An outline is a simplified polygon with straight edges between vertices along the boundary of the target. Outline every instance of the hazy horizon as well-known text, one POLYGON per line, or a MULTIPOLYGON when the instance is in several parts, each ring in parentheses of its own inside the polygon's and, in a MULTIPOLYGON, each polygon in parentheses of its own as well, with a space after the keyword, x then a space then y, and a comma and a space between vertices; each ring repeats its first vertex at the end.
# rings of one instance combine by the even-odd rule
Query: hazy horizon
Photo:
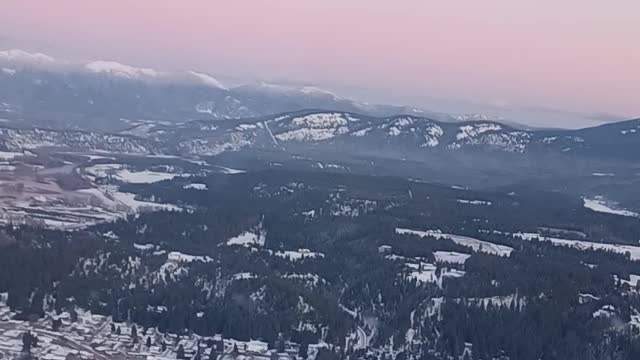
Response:
POLYGON ((22 48, 76 60, 102 59, 165 69, 198 69, 220 77, 310 83, 325 87, 344 95, 371 102, 409 104, 436 111, 457 112, 489 112, 534 125, 569 127, 639 116, 640 65, 640 28, 637 24, 640 3, 628 0, 617 1, 616 6, 593 0, 585 1, 569 0, 559 4, 550 0, 516 3, 505 0, 448 3, 408 0, 401 3, 384 1, 328 1, 227 2, 194 0, 177 2, 141 0, 135 2, 62 0, 44 3, 26 0, 6 0, 0 18, 0 48, 22 48), (539 116, 551 116, 543 122, 535 122, 539 116))

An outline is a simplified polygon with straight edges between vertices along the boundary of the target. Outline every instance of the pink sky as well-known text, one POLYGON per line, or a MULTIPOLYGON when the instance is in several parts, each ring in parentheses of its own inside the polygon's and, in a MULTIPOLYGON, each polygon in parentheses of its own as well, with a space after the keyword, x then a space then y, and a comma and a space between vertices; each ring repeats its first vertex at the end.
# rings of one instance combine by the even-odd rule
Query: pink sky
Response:
POLYGON ((640 1, 634 0, 481 0, 434 1, 428 0, 175 0, 3 0, 0 21, 0 47, 23 45, 28 50, 46 51, 55 56, 83 59, 116 59, 124 63, 172 68, 195 68, 213 73, 245 77, 284 78, 326 84, 338 84, 387 92, 391 96, 454 98, 501 105, 540 106, 586 112, 612 113, 628 116, 640 116, 640 1))

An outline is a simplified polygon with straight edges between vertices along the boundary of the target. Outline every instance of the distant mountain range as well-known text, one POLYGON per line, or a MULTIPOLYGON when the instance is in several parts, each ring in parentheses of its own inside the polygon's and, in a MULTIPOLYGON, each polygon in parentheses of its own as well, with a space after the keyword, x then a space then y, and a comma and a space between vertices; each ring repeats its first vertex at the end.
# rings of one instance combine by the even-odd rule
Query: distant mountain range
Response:
POLYGON ((193 70, 181 72, 166 72, 153 69, 130 66, 113 61, 94 61, 84 64, 72 63, 39 53, 31 53, 20 50, 0 51, 0 116, 4 118, 25 120, 41 126, 90 130, 115 130, 127 125, 121 119, 145 119, 181 122, 192 120, 222 119, 255 117, 304 109, 326 109, 338 111, 360 113, 373 116, 411 115, 426 117, 441 121, 488 120, 501 120, 480 114, 445 114, 407 106, 369 104, 348 99, 330 91, 313 86, 294 86, 261 82, 229 87, 209 74, 193 70))
POLYGON ((307 110, 253 118, 236 119, 196 120, 179 123, 144 121, 130 121, 126 129, 111 133, 27 128, 0 128, 0 147, 10 151, 20 151, 44 148, 60 148, 72 150, 193 156, 214 156, 227 152, 261 149, 289 152, 293 151, 336 152, 393 158, 419 157, 423 155, 442 152, 455 153, 489 153, 494 152, 529 155, 544 154, 557 154, 565 157, 612 158, 619 160, 640 160, 640 119, 578 130, 520 130, 498 122, 488 121, 443 122, 423 117, 405 115, 378 117, 346 112, 307 110))
POLYGON ((468 150, 517 154, 555 154, 567 156, 637 160, 640 156, 640 120, 633 120, 577 130, 540 130, 528 129, 480 114, 450 115, 409 107, 367 104, 351 100, 317 87, 259 83, 228 87, 210 75, 196 71, 168 72, 130 66, 111 61, 95 61, 85 64, 75 64, 55 59, 44 54, 10 50, 0 52, 0 117, 5 127, 0 134, 5 149, 21 150, 45 147, 59 147, 72 149, 191 155, 216 155, 231 151, 261 149, 341 152, 397 158, 419 158, 427 154, 442 152, 464 153, 468 150))

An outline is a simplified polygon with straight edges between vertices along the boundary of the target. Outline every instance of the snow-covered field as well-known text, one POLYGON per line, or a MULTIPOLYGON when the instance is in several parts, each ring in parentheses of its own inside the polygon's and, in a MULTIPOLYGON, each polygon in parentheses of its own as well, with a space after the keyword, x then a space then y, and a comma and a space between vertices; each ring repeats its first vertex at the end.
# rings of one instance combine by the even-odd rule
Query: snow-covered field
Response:
POLYGON ((203 190, 207 190, 208 188, 206 184, 200 183, 190 183, 192 184, 187 184, 182 187, 185 189, 203 190))
POLYGON ((640 217, 640 214, 628 210, 620 209, 615 209, 609 206, 607 201, 601 197, 596 197, 594 198, 583 198, 584 203, 584 207, 592 210, 598 212, 630 217, 640 217))
POLYGON ((258 230, 254 231, 246 231, 237 236, 231 238, 226 241, 227 245, 238 245, 250 247, 251 246, 264 246, 265 241, 266 237, 266 233, 262 230, 258 230))
POLYGON ((465 236, 443 233, 439 230, 428 230, 424 231, 407 229, 400 228, 396 228, 396 233, 403 235, 416 235, 422 237, 432 237, 438 240, 443 239, 449 239, 460 245, 470 247, 477 252, 483 252, 500 256, 509 256, 514 249, 508 246, 496 244, 465 236))
POLYGON ((157 172, 146 170, 137 172, 133 172, 125 169, 118 172, 115 176, 118 180, 129 183, 142 184, 152 183, 172 179, 180 175, 178 174, 167 173, 161 172, 157 172))
POLYGON ((10 160, 15 158, 18 157, 24 156, 25 155, 21 152, 14 152, 0 151, 0 160, 10 160))
MULTIPOLYGON (((87 158, 91 163, 95 160, 115 159, 113 157, 90 153, 64 152, 58 155, 78 158, 82 160, 77 165, 64 159, 64 165, 57 164, 50 167, 24 162, 23 157, 35 157, 39 155, 30 153, 0 151, 0 171, 7 171, 0 183, 0 224, 25 224, 49 228, 73 230, 93 225, 102 222, 114 220, 135 212, 160 210, 181 211, 180 207, 170 204, 162 204, 151 201, 136 199, 136 194, 120 191, 119 185, 110 181, 140 184, 147 184, 182 176, 173 166, 168 165, 134 171, 128 165, 120 163, 91 164, 85 168, 87 158), (73 177, 82 178, 78 183, 83 188, 77 189, 61 188, 60 177, 73 177), (10 165, 3 162, 11 161, 10 165)), ((206 190, 206 184, 192 184, 193 188, 206 190)))
POLYGON ((620 244, 598 243, 579 240, 573 240, 550 237, 548 237, 535 233, 527 233, 522 232, 518 233, 514 233, 513 236, 526 240, 535 240, 546 241, 559 246, 567 246, 582 250, 601 250, 624 254, 628 252, 633 260, 640 260, 640 246, 624 245, 620 244))
POLYGON ((464 264, 471 255, 462 253, 454 252, 441 251, 437 251, 433 253, 437 262, 453 263, 458 264, 464 264))
POLYGON ((436 265, 425 262, 421 262, 419 263, 407 263, 405 264, 410 270, 407 276, 407 280, 415 280, 419 283, 435 283, 441 287, 444 278, 455 278, 464 276, 465 272, 461 270, 454 269, 442 268, 438 277, 436 265))
POLYGON ((181 263, 190 263, 195 261, 204 262, 211 262, 214 260, 213 259, 207 256, 202 256, 190 255, 179 252, 173 251, 168 254, 168 261, 171 261, 181 263))
POLYGON ((147 210, 156 210, 179 211, 182 209, 176 205, 168 204, 162 204, 153 202, 137 200, 135 194, 119 191, 117 186, 109 185, 105 185, 94 188, 83 189, 76 191, 79 193, 83 193, 94 197, 101 205, 110 209, 123 211, 126 213, 147 210))
POLYGON ((85 168, 84 171, 94 177, 99 178, 106 178, 111 177, 116 180, 128 183, 141 184, 147 184, 172 179, 181 175, 179 174, 153 171, 148 170, 138 171, 132 171, 126 168, 126 166, 122 164, 117 164, 98 164, 85 168))

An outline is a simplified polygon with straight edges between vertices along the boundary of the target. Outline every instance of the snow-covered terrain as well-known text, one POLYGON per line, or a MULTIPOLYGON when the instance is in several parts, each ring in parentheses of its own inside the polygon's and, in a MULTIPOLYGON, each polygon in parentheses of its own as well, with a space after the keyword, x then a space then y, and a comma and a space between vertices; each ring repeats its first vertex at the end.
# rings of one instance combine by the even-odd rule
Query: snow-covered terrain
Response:
POLYGON ((214 260, 213 259, 207 256, 200 256, 190 255, 174 251, 175 252, 170 252, 167 257, 168 261, 171 261, 181 263, 188 263, 196 261, 201 262, 211 262, 214 260))
POLYGON ((640 214, 632 211, 621 209, 615 209, 609 206, 609 202, 602 197, 597 197, 593 198, 583 198, 584 203, 584 207, 592 210, 598 212, 611 214, 630 217, 640 217, 640 214))
POLYGON ((94 197, 100 206, 102 206, 114 211, 124 210, 124 214, 115 213, 117 217, 125 215, 130 212, 135 212, 145 210, 156 210, 181 211, 181 208, 175 205, 169 204, 162 204, 148 201, 136 200, 136 195, 134 194, 119 191, 117 186, 105 185, 94 188, 83 189, 77 190, 78 193, 82 193, 94 197))
POLYGON ((231 238, 226 241, 227 245, 255 246, 264 246, 265 241, 266 237, 266 233, 263 230, 259 229, 254 231, 248 231, 244 232, 237 236, 231 238))
POLYGON ((500 256, 509 256, 513 250, 510 246, 496 244, 489 242, 480 240, 470 237, 443 233, 439 230, 428 230, 424 231, 407 229, 400 228, 396 228, 396 233, 403 235, 416 235, 422 237, 432 237, 439 240, 442 239, 449 239, 458 244, 472 248, 475 252, 483 252, 500 256))
POLYGON ((209 75, 200 72, 192 71, 188 71, 188 75, 189 74, 193 76, 200 81, 205 85, 215 88, 226 90, 228 90, 228 88, 224 86, 221 82, 209 75))
POLYGON ((14 152, 0 151, 0 160, 6 160, 15 159, 16 157, 20 157, 25 155, 24 154, 20 152, 14 152))
POLYGON ((424 262, 418 263, 406 263, 405 265, 410 269, 407 275, 407 279, 411 280, 415 280, 419 283, 435 283, 441 287, 444 278, 455 278, 464 276, 465 272, 460 270, 454 269, 442 268, 438 277, 437 270, 437 266, 433 264, 424 262))
POLYGON ((96 73, 102 73, 117 77, 129 79, 139 79, 145 77, 149 77, 153 78, 159 75, 158 71, 148 68, 140 68, 127 65, 112 61, 95 61, 85 65, 85 68, 90 71, 96 73))
POLYGON ((446 251, 437 251, 433 253, 437 262, 453 263, 458 264, 464 264, 471 255, 462 253, 446 251))
POLYGON ((183 186, 184 189, 204 190, 207 190, 208 188, 206 184, 200 183, 191 183, 183 186))
POLYGON ((294 251, 290 250, 280 251, 275 252, 276 256, 282 257, 291 261, 295 261, 310 258, 324 258, 324 254, 319 252, 315 252, 308 249, 299 249, 294 251))
POLYGON ((306 86, 299 89, 300 93, 308 95, 317 96, 327 96, 332 98, 336 100, 338 100, 343 99, 331 91, 314 86, 306 86))
POLYGON ((0 61, 15 62, 19 62, 33 64, 44 64, 53 63, 56 61, 53 57, 46 55, 42 53, 32 53, 19 49, 13 49, 9 50, 0 51, 0 61))
POLYGON ((233 175, 236 174, 241 174, 247 172, 244 170, 237 169, 221 166, 216 166, 225 174, 233 175))
POLYGON ((473 205, 482 205, 489 206, 493 204, 490 201, 474 200, 461 199, 457 199, 458 204, 459 203, 473 205))
POLYGON ((116 180, 128 183, 141 184, 145 184, 157 182, 165 180, 169 180, 181 175, 180 174, 152 171, 148 170, 136 171, 132 171, 128 169, 122 164, 110 163, 112 164, 99 164, 88 167, 84 169, 85 172, 97 178, 106 178, 110 177, 116 180))
POLYGON ((169 180, 175 178, 176 176, 180 176, 180 174, 176 174, 160 172, 150 171, 148 170, 133 172, 127 169, 123 169, 115 174, 115 178, 121 181, 129 183, 141 184, 152 183, 165 180, 169 180))
POLYGON ((345 113, 318 113, 294 118, 290 123, 289 129, 274 136, 278 141, 319 141, 331 139, 337 135, 344 134, 349 132, 348 124, 352 121, 358 121, 345 113))
MULTIPOLYGON (((122 356, 128 358, 144 358, 152 360, 168 360, 177 358, 177 350, 179 346, 188 354, 200 353, 206 360, 210 357, 209 353, 212 349, 209 343, 219 343, 223 345, 219 352, 231 354, 236 348, 241 358, 268 359, 274 354, 266 342, 255 340, 243 341, 220 336, 181 335, 160 332, 157 328, 146 328, 138 324, 126 322, 116 322, 109 316, 94 314, 79 308, 73 309, 78 319, 73 322, 73 316, 68 312, 47 312, 46 316, 35 321, 9 319, 15 315, 6 304, 6 294, 0 294, 0 347, 0 358, 9 359, 20 357, 22 350, 22 337, 27 331, 38 337, 38 346, 32 348, 31 355, 46 360, 68 360, 74 358, 105 360, 113 359, 122 356), (60 320, 60 328, 54 331, 51 327, 51 319, 60 320), (132 343, 132 330, 135 326, 140 340, 132 343), (150 348, 146 346, 146 338, 152 339, 150 348), (113 333, 111 325, 117 328, 117 332, 113 333)), ((149 307, 159 313, 168 311, 165 306, 149 307)), ((310 353, 327 344, 310 344, 310 353)), ((291 356, 283 352, 277 359, 283 360, 292 360, 291 356)), ((295 352, 295 348, 286 350, 295 352)))
POLYGON ((520 233, 514 233, 513 236, 526 240, 536 240, 549 242, 555 245, 562 246, 567 246, 582 250, 600 250, 623 254, 629 253, 632 260, 640 260, 640 246, 625 245, 621 244, 599 243, 580 240, 574 240, 557 238, 545 236, 535 233, 518 232, 520 233))
POLYGON ((478 123, 480 124, 468 125, 459 127, 459 132, 456 136, 456 140, 461 140, 475 137, 486 132, 493 131, 497 131, 502 129, 501 125, 490 123, 478 123))

